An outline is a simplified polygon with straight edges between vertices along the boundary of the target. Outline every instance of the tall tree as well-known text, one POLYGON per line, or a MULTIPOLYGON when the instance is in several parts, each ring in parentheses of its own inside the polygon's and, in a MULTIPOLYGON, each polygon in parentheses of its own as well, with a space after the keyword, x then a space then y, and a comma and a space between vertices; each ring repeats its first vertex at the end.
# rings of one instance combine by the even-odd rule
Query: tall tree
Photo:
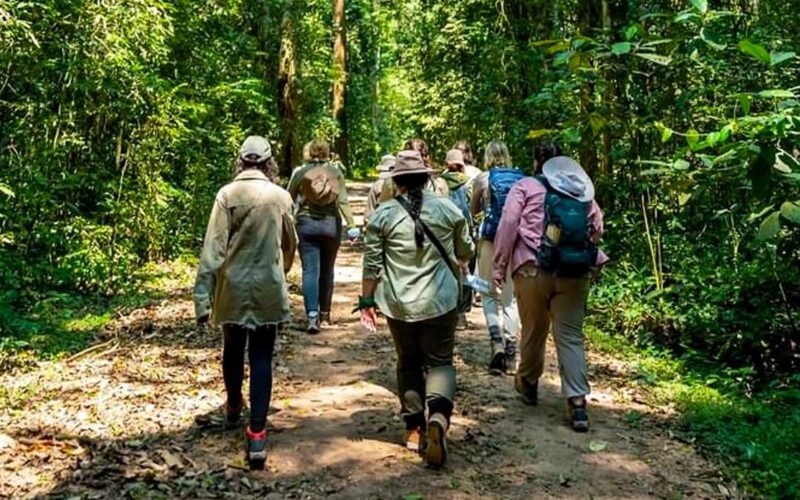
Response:
POLYGON ((334 69, 333 102, 332 106, 333 116, 339 126, 339 130, 334 143, 334 149, 343 162, 348 162, 348 136, 346 106, 347 69, 347 51, 346 28, 345 0, 334 0, 333 7, 334 53, 334 69))
POLYGON ((278 86, 278 107, 280 119, 281 141, 281 156, 280 160, 281 175, 286 176, 290 175, 292 168, 301 161, 301 153, 297 135, 297 82, 296 59, 292 13, 292 8, 286 8, 281 25, 281 40, 279 57, 278 86))

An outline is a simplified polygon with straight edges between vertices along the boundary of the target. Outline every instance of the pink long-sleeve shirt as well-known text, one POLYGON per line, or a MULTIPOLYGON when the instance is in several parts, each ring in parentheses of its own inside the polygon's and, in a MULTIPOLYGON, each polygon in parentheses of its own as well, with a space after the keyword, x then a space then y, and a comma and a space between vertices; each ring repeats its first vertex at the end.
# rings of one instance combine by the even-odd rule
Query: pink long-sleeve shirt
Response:
MULTIPOLYGON (((535 178, 525 178, 514 185, 508 194, 499 226, 494 241, 494 262, 493 277, 501 283, 505 280, 509 266, 512 274, 524 265, 529 264, 538 265, 536 251, 542 243, 544 230, 546 187, 535 178)), ((594 243, 598 243, 603 233, 603 216, 598 204, 593 200, 589 215, 590 238, 594 243)), ((609 261, 609 257, 600 250, 597 259, 597 266, 600 267, 609 261)))

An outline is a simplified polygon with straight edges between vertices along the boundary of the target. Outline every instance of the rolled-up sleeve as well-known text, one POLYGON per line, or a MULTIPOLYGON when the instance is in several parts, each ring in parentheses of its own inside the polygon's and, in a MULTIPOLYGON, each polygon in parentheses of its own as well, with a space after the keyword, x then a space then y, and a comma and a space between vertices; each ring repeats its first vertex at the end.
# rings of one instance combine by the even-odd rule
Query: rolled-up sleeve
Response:
POLYGON ((363 260, 362 269, 363 279, 370 279, 377 280, 381 278, 383 266, 383 244, 382 227, 381 206, 370 220, 365 229, 365 250, 363 254, 363 260))
POLYGON ((471 260, 474 255, 475 249, 474 243, 471 237, 470 232, 469 225, 467 221, 463 216, 459 216, 456 220, 454 227, 454 248, 457 259, 461 262, 467 262, 471 260))
POLYGON ((228 212, 220 195, 218 195, 211 213, 204 241, 203 249, 201 255, 199 268, 196 278, 194 290, 194 297, 196 317, 200 318, 211 314, 213 302, 213 295, 217 279, 217 273, 223 265, 225 260, 230 227, 228 212))
POLYGON ((525 191, 518 182, 509 192, 504 206, 502 215, 494 241, 494 257, 493 276, 495 280, 504 281, 507 275, 509 265, 510 265, 519 231, 522 211, 525 205, 526 199, 525 191))
POLYGON ((291 203, 291 199, 289 199, 288 204, 282 216, 282 229, 281 248, 283 255, 283 259, 284 273, 288 273, 293 264, 297 247, 298 240, 295 228, 294 217, 292 216, 291 203))

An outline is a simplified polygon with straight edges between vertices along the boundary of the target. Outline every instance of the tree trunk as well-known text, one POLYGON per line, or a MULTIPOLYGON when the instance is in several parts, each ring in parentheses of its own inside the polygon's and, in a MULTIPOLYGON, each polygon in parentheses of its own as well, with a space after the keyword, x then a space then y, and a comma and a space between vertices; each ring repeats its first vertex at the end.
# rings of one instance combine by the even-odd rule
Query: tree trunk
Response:
POLYGON ((288 177, 291 173, 292 169, 302 161, 301 154, 301 149, 297 139, 297 87, 296 60, 293 22, 290 11, 286 10, 281 25, 281 41, 279 55, 278 82, 278 108, 280 120, 281 140, 281 150, 278 159, 281 176, 288 177))
POLYGON ((332 109, 334 118, 339 126, 339 130, 334 142, 334 150, 341 160, 347 165, 348 159, 348 136, 346 106, 347 69, 346 64, 346 31, 345 0, 334 0, 333 9, 334 51, 334 76, 332 109))

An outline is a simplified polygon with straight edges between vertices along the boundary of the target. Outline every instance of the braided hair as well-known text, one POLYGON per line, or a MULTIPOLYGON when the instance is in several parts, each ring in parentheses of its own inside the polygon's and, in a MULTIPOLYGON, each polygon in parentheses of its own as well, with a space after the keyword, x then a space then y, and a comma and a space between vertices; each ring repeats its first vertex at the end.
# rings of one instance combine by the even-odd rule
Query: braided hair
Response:
POLYGON ((423 174, 410 174, 397 176, 393 178, 394 183, 399 187, 404 188, 409 201, 409 213, 415 225, 415 240, 417 248, 422 248, 424 240, 424 232, 420 218, 423 204, 423 192, 424 186, 429 182, 429 174, 421 173, 423 174))

